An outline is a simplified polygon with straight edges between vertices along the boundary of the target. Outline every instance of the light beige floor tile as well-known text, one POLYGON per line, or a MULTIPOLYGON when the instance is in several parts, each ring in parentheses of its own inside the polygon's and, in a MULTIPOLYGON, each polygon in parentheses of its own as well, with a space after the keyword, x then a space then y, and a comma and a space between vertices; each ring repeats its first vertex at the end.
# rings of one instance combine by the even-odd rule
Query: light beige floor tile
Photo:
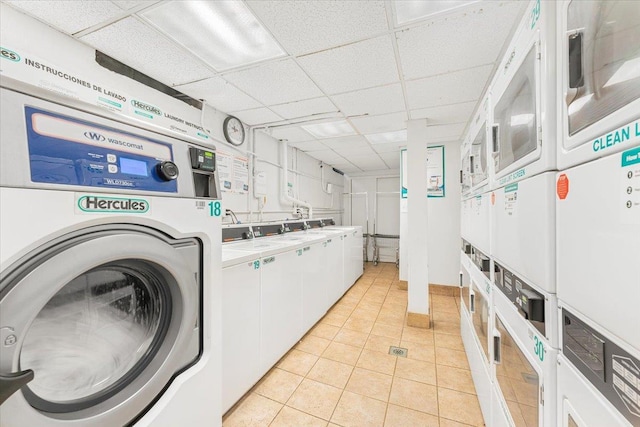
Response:
POLYGON ((287 405, 306 413, 323 419, 328 421, 330 418, 342 394, 342 390, 319 382, 308 379, 304 379, 287 403, 287 405))
POLYGON ((407 358, 425 361, 435 363, 436 360, 435 355, 435 347, 431 344, 411 342, 409 341, 401 341, 400 347, 408 349, 408 353, 407 358))
POLYGON ((404 314, 402 315, 398 315, 380 314, 376 319, 376 323, 380 323, 392 326, 400 326, 404 325, 405 321, 404 318, 404 314))
POLYGON ((433 329, 428 329, 405 326, 403 330, 402 337, 402 341, 407 341, 424 344, 434 345, 433 336, 433 329))
POLYGON ((356 347, 363 347, 366 342, 369 335, 365 333, 343 328, 338 333, 334 338, 334 342, 337 342, 350 345, 356 347))
POLYGON ((322 317, 321 323, 323 323, 334 326, 341 327, 342 327, 348 318, 348 315, 343 315, 335 313, 328 313, 323 319, 322 317))
POLYGON ((241 427, 268 426, 278 413, 283 405, 260 395, 252 393, 223 421, 223 427, 241 427))
POLYGON ((322 357, 333 360, 339 362, 348 364, 354 366, 356 363, 360 355, 361 349, 356 347, 340 343, 332 342, 327 348, 322 355, 322 357))
POLYGON ((468 427, 471 425, 457 422, 457 421, 450 420, 440 417, 440 427, 468 427))
POLYGON ((394 376, 433 385, 437 385, 436 376, 436 364, 419 360, 398 357, 394 376))
POLYGON ((399 339, 401 338, 403 329, 402 325, 388 325, 383 323, 375 322, 370 333, 374 335, 383 336, 390 338, 399 339))
POLYGON ((434 311, 432 316, 433 320, 437 321, 441 321, 453 323, 460 323, 460 314, 458 313, 438 311, 434 311))
POLYGON ((334 326, 320 322, 308 334, 331 340, 333 339, 340 329, 339 327, 334 326))
POLYGON ((469 394, 444 388, 438 388, 438 399, 440 415, 441 417, 460 422, 478 426, 484 425, 484 421, 482 415, 478 400, 476 395, 469 394))
POLYGON ((342 316, 348 318, 353 310, 353 308, 349 308, 335 305, 335 306, 330 309, 328 314, 333 315, 337 315, 342 316))
POLYGON ((281 361, 277 366, 282 369, 298 375, 305 376, 309 371, 318 359, 318 356, 294 349, 289 352, 281 361))
POLYGON ((450 334, 446 334, 434 333, 435 347, 442 347, 451 349, 455 350, 464 351, 464 347, 459 330, 457 336, 450 334))
POLYGON ((290 397, 298 386, 302 381, 304 377, 276 368, 267 374, 256 388, 255 393, 284 404, 290 397))
POLYGON ((295 426, 316 427, 323 427, 327 426, 327 422, 319 418, 310 415, 287 406, 284 406, 270 425, 270 427, 291 427, 295 426))
POLYGON ((374 320, 357 318, 352 316, 345 323, 343 327, 344 328, 368 334, 370 333, 372 329, 374 324, 374 320))
POLYGON ((312 335, 307 335, 296 345, 295 349, 316 355, 316 356, 320 356, 332 341, 323 338, 312 335))
POLYGON ((457 323, 444 321, 434 320, 432 326, 434 333, 447 334, 458 336, 461 334, 460 325, 459 320, 457 323))
POLYGON ((397 357, 379 352, 364 349, 362 352, 357 362, 356 367, 362 368, 378 372, 389 375, 393 375, 397 357))
POLYGON ((360 427, 365 426, 370 427, 383 426, 384 422, 386 407, 386 403, 361 395, 345 391, 340 400, 330 421, 346 427, 360 427))
POLYGON ((382 336, 374 335, 369 335, 369 336, 365 344, 364 348, 368 350, 381 352, 387 354, 388 354, 391 346, 398 346, 401 340, 382 336))
POLYGON ((461 369, 443 365, 437 365, 437 378, 438 386, 441 387, 472 394, 476 393, 470 370, 461 369))
POLYGON ((442 297, 445 298, 449 298, 449 300, 439 301, 432 301, 432 308, 434 312, 440 312, 459 313, 459 308, 458 306, 452 297, 442 297))
POLYGON ((438 401, 437 388, 434 386, 417 382, 396 377, 394 378, 389 403, 431 414, 438 415, 438 401))
POLYGON ((351 392, 367 396, 382 401, 387 402, 388 400, 393 378, 391 375, 387 375, 372 371, 356 367, 353 372, 345 389, 351 392))
POLYGON ((454 350, 440 347, 436 347, 436 363, 439 365, 445 365, 463 369, 470 369, 466 354, 464 351, 454 350))
POLYGON ((438 417, 436 416, 391 404, 389 404, 387 410, 384 427, 436 427, 440 426, 438 417))
POLYGON ((353 369, 353 366, 346 364, 323 358, 320 358, 311 370, 307 375, 307 378, 339 388, 344 388, 348 381, 353 369))
POLYGON ((364 308, 360 306, 359 306, 352 312, 351 317, 361 318, 362 319, 376 321, 374 320, 378 317, 379 309, 372 309, 364 308))

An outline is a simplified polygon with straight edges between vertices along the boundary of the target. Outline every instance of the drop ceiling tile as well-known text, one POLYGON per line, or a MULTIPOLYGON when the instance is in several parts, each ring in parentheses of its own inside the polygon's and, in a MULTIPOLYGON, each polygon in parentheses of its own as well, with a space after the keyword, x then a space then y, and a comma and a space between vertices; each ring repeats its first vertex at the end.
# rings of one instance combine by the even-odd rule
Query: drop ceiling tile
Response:
POLYGON ((315 158, 321 161, 329 164, 333 164, 333 162, 337 162, 344 161, 344 158, 336 153, 335 151, 331 150, 323 150, 319 151, 312 151, 310 155, 315 158))
POLYGON ((400 143, 389 143, 377 144, 373 145, 373 148, 377 153, 382 154, 397 152, 399 152, 399 151, 401 147, 406 145, 406 142, 402 142, 400 143))
POLYGON ((465 122, 469 120, 475 109, 478 101, 468 102, 414 110, 410 112, 411 119, 427 119, 427 124, 441 124, 465 122))
POLYGON ((406 112, 399 112, 397 113, 375 116, 360 117, 351 119, 352 123, 361 134, 374 134, 405 129, 406 127, 407 116, 406 112))
POLYGON ((332 165, 337 169, 347 174, 356 174, 361 172, 363 171, 354 165, 349 163, 350 164, 344 164, 340 165, 338 164, 332 165))
POLYGON ((332 149, 350 161, 351 163, 353 158, 372 157, 377 155, 370 146, 362 146, 358 147, 352 146, 345 146, 341 147, 337 147, 332 149))
POLYGON ((398 169, 400 166, 400 152, 399 148, 396 152, 381 153, 380 156, 387 166, 392 169, 398 169))
POLYGON ((293 55, 318 51, 360 40, 384 32, 388 29, 384 1, 369 1, 365 2, 349 1, 260 1, 247 1, 249 6, 286 50, 293 55))
POLYGON ((299 58, 298 62, 315 82, 329 94, 334 94, 393 83, 399 80, 395 57, 390 37, 386 35, 380 37, 324 51, 299 58))
POLYGON ((375 158, 366 157, 358 158, 357 157, 349 160, 359 168, 365 171, 369 171, 387 169, 390 167, 386 164, 377 154, 375 158))
POLYGON ((263 107, 259 108, 234 112, 233 115, 238 117, 243 123, 253 126, 263 124, 274 122, 282 120, 282 118, 267 108, 263 107))
POLYGON ((265 105, 274 105, 318 97, 322 96, 322 92, 318 88, 297 64, 291 59, 265 64, 243 70, 225 73, 223 77, 265 105))
POLYGON ((151 5, 155 3, 155 1, 145 0, 111 0, 112 2, 113 3, 117 5, 121 8, 127 10, 125 9, 130 9, 142 4, 144 4, 151 5))
POLYGON ((429 22, 424 25, 406 30, 398 33, 398 46, 403 73, 406 80, 436 75, 495 62, 514 24, 520 19, 522 8, 519 2, 481 2, 472 10, 467 9, 469 13, 460 13, 429 22))
POLYGON ((286 140, 290 142, 300 142, 311 141, 315 139, 312 135, 302 129, 298 127, 284 127, 280 128, 271 128, 270 130, 271 134, 274 138, 282 140, 286 140))
POLYGON ((322 142, 318 141, 307 141, 305 142, 291 143, 288 145, 299 149, 306 152, 317 151, 322 151, 327 150, 328 147, 323 144, 322 142))
POLYGON ((323 139, 322 141, 326 146, 334 149, 346 147, 369 147, 369 144, 366 139, 362 136, 358 135, 342 137, 323 139))
POLYGON ((178 86, 174 88, 196 99, 203 99, 218 110, 228 113, 234 111, 245 110, 255 108, 262 106, 260 103, 244 93, 220 77, 215 76, 210 78, 178 86))
POLYGON ((82 41, 147 75, 169 86, 174 86, 213 76, 213 72, 207 68, 197 59, 184 51, 184 49, 171 42, 160 33, 134 18, 127 18, 81 38, 82 41))
POLYGON ((426 137, 427 141, 434 139, 439 139, 443 138, 456 139, 461 137, 464 130, 466 126, 466 122, 464 123, 451 124, 427 126, 426 137))
POLYGON ((401 85, 399 83, 390 85, 361 90, 332 96, 332 98, 344 114, 348 116, 363 115, 363 114, 376 115, 401 111, 405 110, 404 98, 401 85))
POLYGON ((122 14, 122 10, 113 3, 105 1, 77 1, 73 0, 39 1, 15 1, 8 0, 7 3, 69 34, 73 34, 114 17, 122 14))
POLYGON ((325 97, 317 98, 300 101, 292 102, 284 104, 274 105, 269 107, 274 111, 286 119, 291 119, 310 116, 323 113, 336 112, 338 111, 337 107, 333 104, 329 98, 325 97))
POLYGON ((406 84, 408 103, 408 108, 411 110, 445 105, 473 101, 479 99, 490 75, 493 68, 492 64, 484 66, 445 74, 418 80, 408 81, 406 84))

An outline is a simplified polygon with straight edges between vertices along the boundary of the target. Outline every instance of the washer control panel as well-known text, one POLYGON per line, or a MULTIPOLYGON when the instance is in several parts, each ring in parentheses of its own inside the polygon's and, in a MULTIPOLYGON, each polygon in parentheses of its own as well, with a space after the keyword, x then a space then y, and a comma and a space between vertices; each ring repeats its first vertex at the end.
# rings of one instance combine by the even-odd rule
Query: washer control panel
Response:
POLYGON ((68 185, 178 193, 177 178, 180 172, 174 161, 173 148, 170 144, 102 125, 28 106, 25 106, 25 110, 31 179, 32 182, 68 185))

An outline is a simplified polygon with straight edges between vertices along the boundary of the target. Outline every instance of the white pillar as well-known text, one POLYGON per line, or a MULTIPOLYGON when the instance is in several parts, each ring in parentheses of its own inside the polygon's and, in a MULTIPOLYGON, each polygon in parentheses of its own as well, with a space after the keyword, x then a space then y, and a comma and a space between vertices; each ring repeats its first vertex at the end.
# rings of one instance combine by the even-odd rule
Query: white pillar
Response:
POLYGON ((407 325, 429 328, 429 295, 428 264, 427 205, 428 201, 427 194, 427 120, 408 120, 407 159, 408 188, 407 225, 408 232, 407 241, 408 263, 408 308, 407 325))

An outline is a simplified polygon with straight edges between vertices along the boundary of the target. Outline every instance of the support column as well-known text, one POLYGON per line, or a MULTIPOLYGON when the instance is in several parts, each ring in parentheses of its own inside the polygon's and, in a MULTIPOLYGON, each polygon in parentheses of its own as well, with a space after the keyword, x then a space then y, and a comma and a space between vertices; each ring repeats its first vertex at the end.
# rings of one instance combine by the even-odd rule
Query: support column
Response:
POLYGON ((408 287, 408 306, 407 325, 425 328, 430 328, 429 297, 428 264, 427 259, 428 254, 427 211, 427 120, 408 120, 407 151, 407 176, 408 194, 407 217, 408 287))

